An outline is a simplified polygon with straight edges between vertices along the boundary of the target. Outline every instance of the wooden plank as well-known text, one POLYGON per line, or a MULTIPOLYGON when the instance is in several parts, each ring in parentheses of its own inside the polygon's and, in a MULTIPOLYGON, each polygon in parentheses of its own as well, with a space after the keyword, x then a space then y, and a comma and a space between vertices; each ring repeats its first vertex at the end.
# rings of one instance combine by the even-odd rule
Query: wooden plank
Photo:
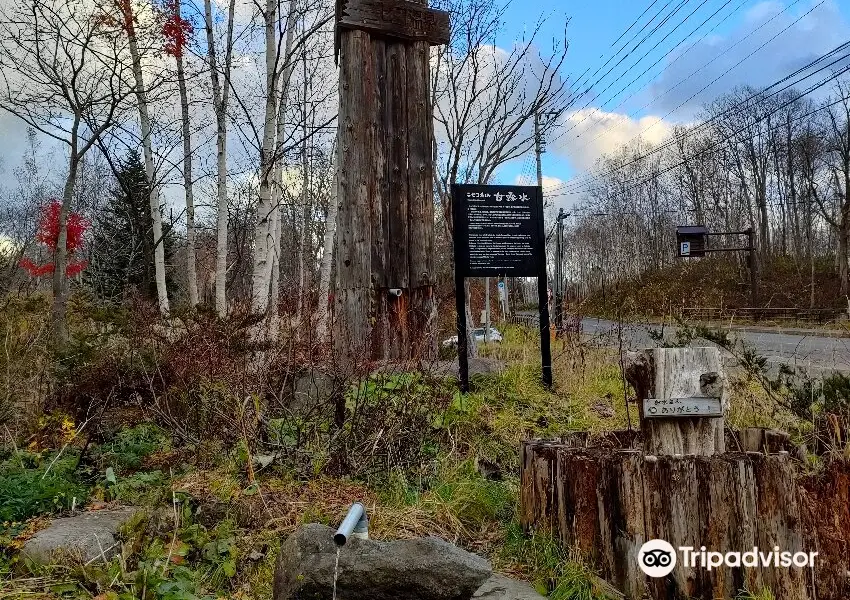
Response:
POLYGON ((434 292, 435 276, 434 253, 434 238, 433 115, 430 92, 430 47, 425 41, 405 45, 407 86, 407 127, 408 149, 407 175, 408 183, 408 212, 407 219, 409 246, 408 252, 410 299, 409 312, 410 346, 411 357, 429 361, 437 356, 436 324, 437 318, 437 306, 434 292))
MULTIPOLYGON (((757 545, 760 551, 769 551, 777 547, 783 551, 798 552, 807 552, 814 549, 804 548, 801 516, 796 485, 787 485, 796 479, 791 458, 787 455, 764 456, 754 456, 753 463, 757 494, 757 506, 758 534, 756 538, 757 545)), ((763 569, 765 584, 774 593, 775 597, 790 600, 808 600, 806 575, 808 570, 797 567, 788 568, 772 568, 763 569)))
POLYGON ((372 38, 370 47, 374 72, 374 110, 368 115, 369 123, 369 130, 372 140, 371 176, 374 182, 374 193, 370 200, 372 235, 372 282, 379 294, 382 288, 394 287, 389 280, 387 272, 388 261, 386 247, 389 239, 390 205, 391 201, 387 167, 388 161, 386 141, 389 133, 387 78, 386 41, 372 38))
POLYGON ((676 397, 663 399, 655 398, 644 398, 643 418, 673 418, 696 417, 720 417, 724 416, 720 398, 680 398, 676 397))
POLYGON ((403 289, 406 293, 409 286, 409 274, 408 253, 410 245, 408 234, 408 154, 407 91, 408 87, 406 53, 404 44, 396 42, 387 42, 386 47, 386 95, 385 119, 386 125, 386 167, 385 180, 387 184, 387 287, 403 289))
POLYGON ((373 138, 369 132, 369 116, 374 109, 374 64, 372 60, 370 35, 362 31, 346 31, 341 37, 342 59, 339 74, 338 184, 337 275, 336 311, 334 345, 343 373, 354 366, 354 362, 368 357, 373 311, 371 276, 371 241, 370 200, 374 192, 371 175, 372 171, 370 162, 373 138))
POLYGON ((340 28, 359 29, 387 37, 415 41, 422 41, 434 45, 448 44, 450 40, 450 28, 449 13, 429 8, 425 5, 405 0, 348 0, 337 5, 337 21, 340 28))

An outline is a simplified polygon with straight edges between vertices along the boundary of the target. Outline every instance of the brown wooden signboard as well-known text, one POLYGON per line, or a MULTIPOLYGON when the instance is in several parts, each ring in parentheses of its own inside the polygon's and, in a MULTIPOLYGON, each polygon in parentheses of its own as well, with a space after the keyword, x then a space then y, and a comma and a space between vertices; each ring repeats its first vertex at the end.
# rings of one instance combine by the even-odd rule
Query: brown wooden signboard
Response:
POLYGON ((340 28, 349 29, 358 29, 392 38, 414 41, 425 41, 433 45, 449 44, 450 36, 449 12, 430 9, 425 5, 419 4, 406 0, 344 0, 337 4, 337 23, 340 28))
POLYGON ((436 270, 434 263, 433 112, 429 90, 431 45, 448 42, 448 14, 428 9, 426 0, 338 0, 336 6, 336 37, 339 62, 338 162, 337 179, 338 212, 334 345, 340 371, 346 376, 354 373, 348 369, 370 369, 376 360, 431 360, 437 356, 436 332, 437 301, 434 289, 436 270))

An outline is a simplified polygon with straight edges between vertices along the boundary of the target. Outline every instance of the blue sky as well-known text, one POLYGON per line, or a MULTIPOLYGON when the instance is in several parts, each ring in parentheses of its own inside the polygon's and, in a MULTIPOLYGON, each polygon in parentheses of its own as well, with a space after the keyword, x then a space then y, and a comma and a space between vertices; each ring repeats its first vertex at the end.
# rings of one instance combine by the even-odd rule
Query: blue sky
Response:
MULTIPOLYGON (((562 32, 564 18, 570 18, 568 32, 569 48, 565 72, 573 81, 589 67, 592 72, 624 45, 631 49, 666 16, 679 9, 574 107, 565 128, 574 127, 546 151, 543 161, 544 175, 563 181, 588 169, 599 156, 642 134, 649 142, 661 141, 672 124, 697 120, 703 104, 738 85, 767 86, 850 38, 850 0, 671 0, 632 0, 607 0, 556 2, 549 0, 514 0, 508 11, 500 46, 507 47, 542 14, 548 18, 539 36, 541 48, 562 32), (612 43, 652 4, 639 22, 612 49, 612 43), (658 17, 630 43, 626 44, 656 13, 658 17)), ((521 160, 504 167, 498 175, 499 182, 514 182, 521 173, 533 175, 531 160, 521 160)), ((571 205, 576 198, 559 198, 558 204, 571 205)), ((594 78, 598 78, 622 56, 623 52, 594 78)))

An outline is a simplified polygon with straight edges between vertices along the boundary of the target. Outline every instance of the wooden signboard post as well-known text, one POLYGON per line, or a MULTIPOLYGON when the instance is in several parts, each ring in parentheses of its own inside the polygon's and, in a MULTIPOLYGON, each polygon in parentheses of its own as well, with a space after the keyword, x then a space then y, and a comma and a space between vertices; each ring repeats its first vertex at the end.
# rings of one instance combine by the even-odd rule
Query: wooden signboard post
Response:
POLYGON ((421 3, 403 0, 338 0, 336 7, 336 45, 339 61, 338 167, 338 201, 337 282, 334 346, 342 369, 380 359, 428 359, 436 355, 436 301, 434 296, 433 117, 430 96, 430 46, 449 42, 449 14, 427 8, 427 0, 421 3))
POLYGON ((542 187, 487 185, 453 185, 452 192, 454 235, 455 286, 457 313, 459 370, 461 390, 465 392, 469 390, 467 330, 464 281, 466 277, 537 277, 541 341, 542 379, 547 388, 552 385, 552 379, 548 301, 548 281, 546 264, 542 187))
POLYGON ((716 347, 696 348, 658 348, 629 353, 626 357, 626 378, 633 386, 638 398, 644 453, 651 455, 688 455, 711 456, 725 452, 724 418, 728 405, 728 397, 720 352, 716 347))

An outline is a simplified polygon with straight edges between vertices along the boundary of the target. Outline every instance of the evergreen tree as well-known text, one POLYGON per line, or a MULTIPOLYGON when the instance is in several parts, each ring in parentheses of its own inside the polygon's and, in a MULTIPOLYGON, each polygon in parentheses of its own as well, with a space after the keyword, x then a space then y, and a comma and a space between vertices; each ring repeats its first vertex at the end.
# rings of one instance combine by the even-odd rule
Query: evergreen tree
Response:
MULTIPOLYGON (((157 297, 154 260, 153 224, 149 202, 150 187, 147 182, 144 165, 138 151, 132 149, 121 163, 114 186, 106 203, 93 220, 90 267, 86 270, 88 284, 99 298, 119 302, 132 293, 137 293, 143 297, 155 301, 157 297)), ((175 244, 173 230, 169 227, 164 230, 164 237, 166 264, 170 266, 175 244)))

